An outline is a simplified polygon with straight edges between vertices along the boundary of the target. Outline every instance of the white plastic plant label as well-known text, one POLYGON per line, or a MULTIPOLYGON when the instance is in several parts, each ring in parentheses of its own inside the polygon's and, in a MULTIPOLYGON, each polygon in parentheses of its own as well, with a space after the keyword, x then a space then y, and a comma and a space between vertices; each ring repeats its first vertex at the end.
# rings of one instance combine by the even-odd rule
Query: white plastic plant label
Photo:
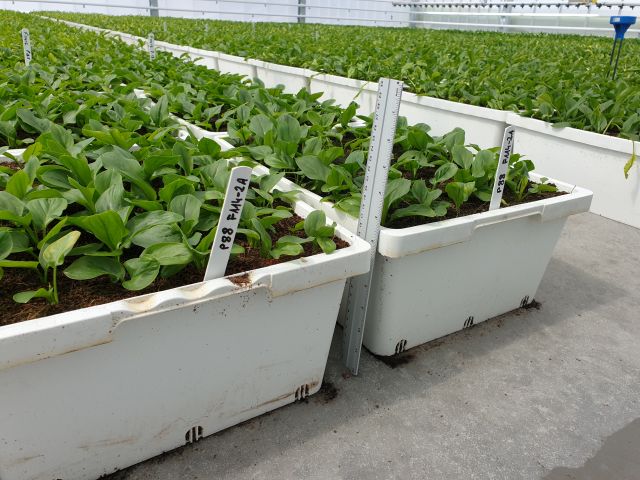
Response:
POLYGON ((495 174, 494 185, 489 210, 493 210, 500 207, 503 194, 506 184, 506 178, 510 159, 513 149, 515 133, 515 129, 512 125, 505 129, 501 150, 500 150, 498 167, 495 174))
POLYGON ((30 33, 28 29, 25 28, 21 30, 22 43, 23 43, 24 56, 25 66, 29 66, 32 59, 32 52, 30 38, 30 33))
POLYGON ((153 33, 150 33, 148 37, 148 47, 150 59, 152 61, 156 59, 155 38, 153 33))
POLYGON ((205 274, 204 280, 210 280, 224 276, 236 234, 247 192, 249 188, 252 170, 250 167, 242 166, 233 168, 228 182, 224 200, 209 260, 205 274))

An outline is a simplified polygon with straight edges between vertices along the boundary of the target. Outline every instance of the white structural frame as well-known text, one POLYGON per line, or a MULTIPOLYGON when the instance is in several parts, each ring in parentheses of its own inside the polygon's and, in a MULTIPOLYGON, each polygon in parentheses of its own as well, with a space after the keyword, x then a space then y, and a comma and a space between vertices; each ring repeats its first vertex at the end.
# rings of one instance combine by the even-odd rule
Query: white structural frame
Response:
MULTIPOLYGON (((150 0, 144 5, 122 2, 115 3, 97 0, 86 2, 78 0, 20 0, 0 1, 0 7, 35 9, 60 6, 62 10, 69 10, 71 6, 82 7, 83 12, 99 12, 105 9, 123 9, 132 13, 154 16, 192 16, 199 14, 206 18, 230 19, 254 22, 277 21, 304 23, 362 24, 375 26, 436 28, 491 29, 502 31, 535 31, 584 34, 611 35, 614 29, 599 24, 610 15, 633 14, 633 9, 640 6, 639 0, 602 2, 594 4, 544 1, 512 2, 497 1, 482 3, 477 1, 461 2, 394 2, 387 0, 351 0, 339 6, 316 4, 310 0, 293 0, 289 3, 283 0, 268 3, 251 0, 199 0, 197 4, 210 3, 219 8, 186 8, 182 4, 168 0, 150 0), (259 8, 264 10, 239 11, 228 7, 234 5, 241 6, 246 9, 259 8), (371 3, 387 5, 391 9, 377 8, 365 8, 371 3), (531 19, 527 23, 515 22, 521 18, 531 19), (539 7, 547 7, 549 12, 540 12, 539 7), (584 19, 584 25, 575 25, 580 19, 584 19), (572 7, 576 7, 577 12, 567 12, 572 7), (545 24, 556 19, 553 25, 545 24), (386 18, 372 18, 382 15, 386 18), (593 20, 599 25, 591 25, 593 20)), ((629 30, 629 36, 640 36, 640 29, 629 30)))

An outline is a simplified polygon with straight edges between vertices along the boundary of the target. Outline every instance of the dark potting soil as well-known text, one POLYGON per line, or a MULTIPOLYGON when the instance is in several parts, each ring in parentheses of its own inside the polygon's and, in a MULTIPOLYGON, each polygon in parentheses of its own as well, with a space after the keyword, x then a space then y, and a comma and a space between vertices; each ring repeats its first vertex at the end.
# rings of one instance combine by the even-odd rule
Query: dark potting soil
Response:
POLYGON ((0 163, 0 164, 1 167, 5 167, 11 169, 9 170, 17 171, 21 169, 22 169, 23 166, 20 164, 14 161, 10 161, 12 162, 0 163))
POLYGON ((208 122, 209 126, 208 130, 215 132, 222 132, 226 131, 226 124, 223 124, 218 127, 217 128, 216 123, 222 117, 218 116, 212 116, 214 117, 210 118, 208 122))
MULTIPOLYGON (((43 286, 39 278, 32 270, 6 268, 0 284, 0 326, 11 324, 86 307, 94 306, 132 297, 201 282, 205 273, 191 265, 169 278, 159 278, 152 284, 142 291, 128 291, 119 284, 114 284, 105 276, 85 281, 71 280, 61 273, 68 264, 58 268, 58 288, 60 304, 51 305, 43 299, 34 299, 26 304, 17 304, 12 298, 14 294, 29 290, 36 290, 43 286)), ((318 247, 314 248, 310 243, 303 244, 304 254, 295 257, 284 256, 279 259, 267 259, 260 256, 259 249, 251 248, 244 239, 238 237, 235 242, 245 248, 245 253, 231 258, 224 274, 231 275, 321 253, 318 247)), ((305 238, 304 231, 290 231, 302 218, 295 216, 283 220, 274 225, 275 231, 271 233, 273 244, 281 237, 287 235, 294 235, 305 238)), ((250 284, 249 275, 241 275, 231 280, 237 285, 242 286, 250 284)), ((334 241, 338 249, 347 247, 348 243, 336 237, 334 241)))
MULTIPOLYGON (((387 222, 385 226, 391 228, 406 228, 470 215, 478 213, 489 211, 489 202, 484 202, 475 197, 470 197, 469 200, 462 204, 458 212, 455 207, 449 208, 445 216, 431 218, 427 217, 405 217, 391 222, 387 222)), ((509 206, 523 204, 564 195, 567 193, 560 191, 529 194, 519 202, 513 193, 507 189, 503 194, 503 201, 509 206)), ((445 197, 444 193, 441 198, 445 197)))

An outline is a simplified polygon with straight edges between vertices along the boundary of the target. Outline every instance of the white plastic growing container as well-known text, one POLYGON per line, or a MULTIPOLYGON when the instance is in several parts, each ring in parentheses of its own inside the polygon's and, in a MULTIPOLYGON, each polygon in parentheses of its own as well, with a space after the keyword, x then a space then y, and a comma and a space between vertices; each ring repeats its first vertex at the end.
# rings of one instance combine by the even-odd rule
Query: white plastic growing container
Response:
MULTIPOLYGON (((640 162, 636 163, 629 173, 629 179, 625 178, 623 169, 633 152, 633 141, 571 128, 554 129, 550 123, 523 117, 511 112, 507 118, 508 123, 516 127, 515 144, 516 151, 526 151, 528 157, 532 159, 538 169, 555 178, 563 178, 574 183, 580 184, 594 192, 594 198, 591 207, 592 212, 640 229, 640 162)), ((635 142, 635 153, 640 156, 640 142, 635 142)))
POLYGON ((311 76, 309 88, 311 92, 323 92, 322 100, 334 99, 338 105, 346 107, 353 101, 357 102, 360 106, 359 112, 368 115, 374 113, 377 98, 378 82, 374 82, 359 80, 328 74, 317 73, 311 76))
MULTIPOLYGON (((493 147, 501 144, 506 125, 506 118, 507 112, 503 111, 455 102, 404 92, 401 101, 400 115, 405 116, 410 123, 426 123, 431 126, 433 135, 442 135, 457 127, 464 129, 467 133, 467 143, 475 143, 484 148, 493 147)), ((366 114, 372 114, 375 110, 378 86, 377 82, 371 82, 324 74, 318 74, 311 77, 310 86, 311 91, 323 92, 323 99, 334 98, 338 104, 345 106, 355 100, 360 106, 360 112, 366 114)))
MULTIPOLYGON (((0 476, 1 480, 94 479, 199 439, 250 418, 313 394, 320 388, 345 279, 368 271, 369 245, 338 226, 336 234, 351 245, 330 255, 320 254, 248 272, 248 277, 233 276, 11 325, 0 327, 0 476)), ((295 212, 304 217, 311 211, 310 207, 298 201, 295 212)))
POLYGON ((218 54, 218 70, 222 73, 240 74, 249 77, 251 80, 257 76, 256 67, 248 61, 248 59, 241 57, 227 54, 220 52, 218 54))
POLYGON ((306 69, 267 62, 259 60, 249 59, 248 62, 256 67, 256 77, 262 81, 267 88, 272 88, 278 85, 283 85, 285 92, 294 94, 303 89, 310 90, 310 79, 316 72, 306 69))
POLYGON ((482 107, 404 92, 401 101, 400 114, 406 117, 410 123, 425 123, 431 126, 431 135, 440 136, 456 128, 462 128, 466 133, 466 143, 476 144, 483 148, 489 148, 501 145, 505 129, 508 125, 506 121, 507 112, 499 110, 482 107))
MULTIPOLYGON (((394 354, 473 325, 527 304, 533 300, 555 246, 568 216, 588 211, 593 194, 588 190, 551 179, 562 190, 569 194, 496 210, 404 229, 381 228, 363 343, 372 353, 385 356, 394 354)), ((296 189, 301 191, 300 198, 314 207, 325 211, 329 217, 355 232, 357 228, 357 219, 335 209, 330 202, 322 202, 321 197, 284 179, 276 187, 284 191, 296 189)), ((530 174, 535 182, 542 175, 530 174)))

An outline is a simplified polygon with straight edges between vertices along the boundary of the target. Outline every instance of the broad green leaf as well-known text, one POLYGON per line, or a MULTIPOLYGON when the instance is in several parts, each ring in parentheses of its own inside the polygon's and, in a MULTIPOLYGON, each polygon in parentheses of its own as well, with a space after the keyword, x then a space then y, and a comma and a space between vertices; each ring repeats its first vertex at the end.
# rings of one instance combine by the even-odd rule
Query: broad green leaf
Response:
POLYGON ((435 185, 439 184, 448 180, 454 176, 458 172, 458 168, 456 164, 452 162, 447 162, 439 167, 436 171, 431 182, 435 185))
POLYGON ((282 243, 278 242, 275 248, 271 250, 270 254, 273 259, 278 259, 282 256, 297 256, 303 254, 304 250, 302 246, 298 243, 282 243))
POLYGON ((32 180, 27 173, 23 170, 19 170, 13 174, 7 183, 6 188, 6 192, 10 193, 19 199, 22 199, 31 188, 32 180))
POLYGON ((427 133, 420 129, 416 128, 411 128, 408 133, 408 140, 412 147, 418 150, 425 150, 430 143, 431 139, 427 133))
POLYGON ((173 167, 179 164, 182 159, 182 156, 173 154, 169 155, 163 154, 157 153, 159 154, 153 154, 145 157, 143 165, 144 172, 147 178, 153 177, 153 174, 159 171, 166 167, 173 167))
POLYGON ((52 268, 61 265, 64 261, 65 258, 74 246, 81 234, 77 231, 72 231, 61 238, 46 246, 41 252, 41 262, 45 268, 52 268))
POLYGON ((182 236, 180 229, 174 224, 169 225, 155 225, 144 229, 136 233, 131 236, 131 243, 139 246, 143 248, 146 248, 158 243, 170 243, 181 242, 182 236))
POLYGON ((154 210, 133 216, 126 225, 127 230, 129 230, 133 236, 148 228, 159 225, 168 225, 177 223, 182 221, 185 218, 174 212, 170 212, 162 210, 154 210))
POLYGON ((17 114, 18 118, 25 124, 32 128, 36 132, 43 133, 50 129, 51 123, 49 120, 36 117, 31 110, 23 109, 18 109, 17 114))
POLYGON ((142 191, 148 200, 156 200, 156 193, 152 186, 145 180, 142 166, 138 162, 129 152, 118 147, 114 147, 114 150, 103 154, 98 158, 103 164, 105 168, 114 170, 130 181, 142 191))
POLYGON ((259 178, 259 184, 261 189, 266 192, 270 192, 276 185, 285 175, 282 171, 281 173, 268 174, 264 175, 259 178))
POLYGON ((193 254, 190 248, 182 243, 158 243, 145 249, 142 256, 154 258, 160 266, 175 265, 185 265, 191 262, 193 258, 193 254))
POLYGON ((396 178, 398 179, 388 180, 384 198, 382 218, 385 219, 388 212, 392 205, 406 195, 410 191, 411 185, 411 181, 404 178, 396 178))
POLYGON ((356 113, 358 105, 354 102, 351 102, 347 108, 340 113, 340 123, 342 127, 347 127, 352 120, 356 113))
POLYGON ((315 180, 326 181, 331 170, 315 156, 309 156, 296 157, 296 163, 304 175, 309 178, 315 180))
POLYGON ((308 138, 305 142, 304 147, 302 151, 303 155, 318 155, 322 149, 322 137, 314 137, 308 138))
MULTIPOLYGON (((261 223, 258 218, 251 218, 250 222, 254 230, 259 234, 260 238, 261 251, 261 255, 266 257, 271 249, 272 247, 272 242, 271 238, 269 234, 261 223)), ((245 204, 245 210, 247 205, 245 204)))
POLYGON ((128 290, 137 291, 145 288, 155 281, 160 271, 160 264, 154 258, 145 256, 145 257, 131 259, 126 261, 124 265, 131 278, 123 282, 122 281, 122 286, 128 290))
POLYGON ((198 222, 200 215, 200 211, 203 202, 193 195, 191 193, 186 195, 180 195, 173 198, 169 205, 169 210, 182 216, 184 220, 182 227, 185 234, 188 235, 192 232, 193 228, 198 222))
POLYGON ((63 273, 69 278, 76 280, 89 280, 104 275, 108 275, 114 279, 120 280, 124 278, 124 268, 116 258, 112 257, 103 257, 83 256, 74 261, 70 266, 65 269, 63 273))
POLYGON ((104 243, 110 250, 114 251, 119 249, 122 242, 128 232, 120 216, 115 211, 107 211, 102 213, 81 217, 73 217, 69 219, 71 223, 94 235, 97 239, 104 243))
POLYGON ((198 148, 201 152, 216 158, 221 151, 221 148, 219 144, 213 140, 206 137, 204 137, 199 140, 198 144, 198 148))
POLYGON ((33 225, 37 230, 42 231, 48 226, 50 222, 62 215, 68 204, 66 200, 62 198, 40 198, 42 199, 31 200, 26 203, 26 207, 31 214, 33 225))
POLYGON ((54 297, 52 289, 41 288, 34 291, 27 291, 18 293, 13 296, 13 300, 18 303, 27 303, 31 300, 35 298, 44 298, 51 302, 53 301, 54 297))
POLYGON ((324 237, 317 237, 316 240, 318 244, 321 248, 325 254, 329 254, 336 250, 336 245, 334 241, 330 238, 324 237))
POLYGON ((295 118, 288 114, 284 114, 278 118, 277 123, 278 138, 283 141, 298 144, 303 137, 302 129, 299 123, 295 118))
POLYGON ((169 113, 168 108, 168 101, 167 97, 163 95, 150 109, 149 111, 151 119, 156 126, 161 126, 164 120, 168 117, 169 113))
POLYGON ((25 207, 23 202, 20 199, 6 191, 0 191, 0 211, 6 211, 17 217, 22 216, 25 207))
POLYGON ((68 217, 64 217, 52 228, 48 231, 46 235, 38 242, 37 247, 40 249, 42 249, 44 245, 50 243, 53 239, 58 237, 60 233, 68 221, 68 217))
POLYGON ((326 216, 324 212, 320 210, 314 210, 306 217, 303 224, 305 233, 309 236, 317 238, 322 237, 332 237, 334 233, 335 227, 333 226, 326 225, 326 216))
POLYGON ((629 174, 629 172, 634 164, 636 160, 635 144, 636 143, 632 142, 633 148, 632 156, 629 159, 625 164, 624 167, 624 172, 625 178, 628 178, 629 174))
POLYGON ((406 207, 394 210, 390 216, 391 220, 395 220, 400 218, 416 216, 431 218, 438 216, 436 211, 430 206, 419 204, 413 204, 406 207))
POLYGON ((0 260, 0 268, 12 268, 25 269, 23 268, 37 269, 39 265, 39 262, 35 261, 0 260))
POLYGON ((495 162, 496 154, 489 150, 482 150, 478 152, 473 160, 472 167, 472 173, 473 177, 477 178, 481 178, 486 175, 488 170, 492 167, 495 162))
POLYGON ((4 259, 12 253, 13 249, 13 243, 11 235, 8 231, 0 231, 0 260, 4 259))
POLYGON ((126 193, 121 180, 119 182, 115 182, 105 191, 100 196, 96 202, 95 205, 96 212, 100 213, 113 210, 117 212, 125 222, 129 207, 125 200, 126 193))
POLYGON ((451 182, 447 184, 447 185, 445 190, 450 199, 453 201, 458 210, 462 204, 467 201, 470 195, 474 192, 475 186, 475 182, 462 183, 464 182, 451 182))
POLYGON ((181 195, 189 194, 193 194, 195 191, 195 186, 193 182, 184 177, 178 177, 160 189, 159 194, 159 198, 166 203, 170 203, 174 197, 181 195))
POLYGON ((472 153, 467 148, 462 145, 455 145, 452 149, 452 157, 455 163, 461 168, 466 170, 470 169, 474 158, 472 153))
POLYGON ((252 117, 249 124, 249 129, 259 138, 264 138, 264 137, 268 131, 273 130, 274 126, 273 122, 265 114, 259 114, 252 117))

